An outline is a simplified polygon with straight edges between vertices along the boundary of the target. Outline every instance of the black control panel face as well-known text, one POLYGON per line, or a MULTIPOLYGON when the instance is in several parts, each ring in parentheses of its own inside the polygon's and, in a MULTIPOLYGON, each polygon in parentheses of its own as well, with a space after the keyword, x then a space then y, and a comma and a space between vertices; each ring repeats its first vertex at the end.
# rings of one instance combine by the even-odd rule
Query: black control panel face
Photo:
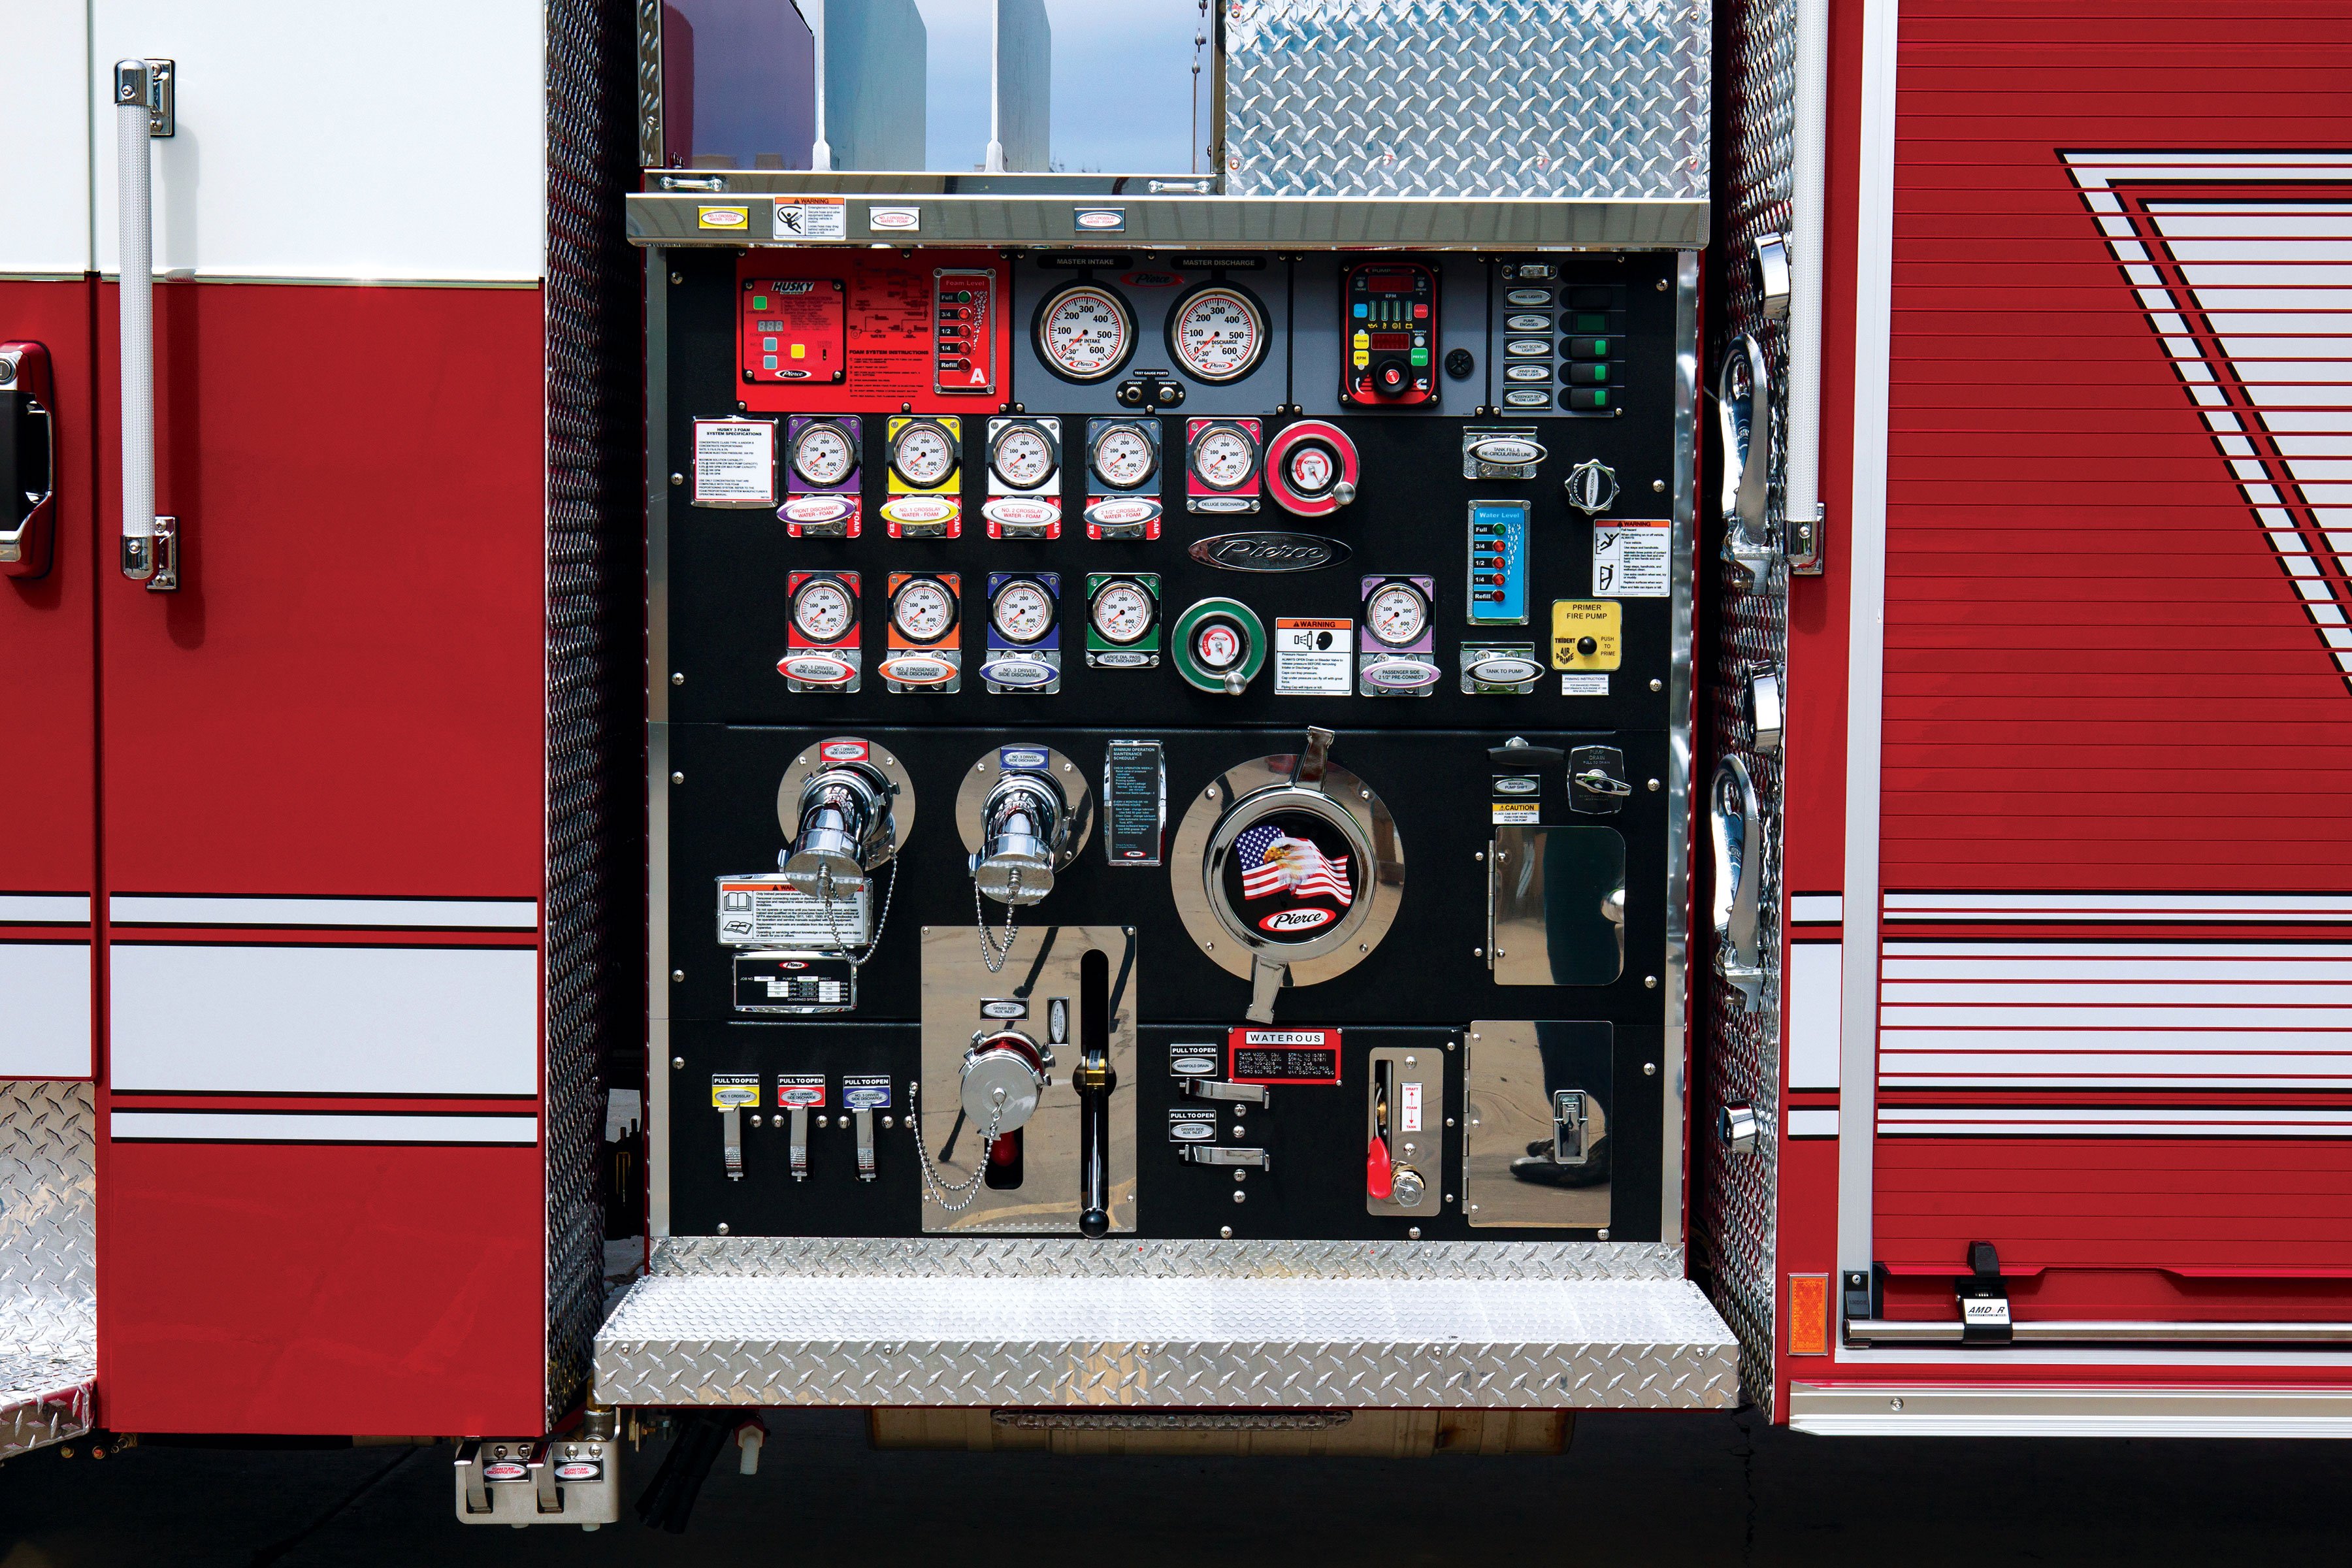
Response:
POLYGON ((1661 1208, 1681 1046, 1667 1036, 1680 911, 1675 627, 1689 607, 1688 409, 1675 371, 1694 323, 1673 254, 875 253, 668 252, 657 371, 667 384, 662 773, 669 1047, 666 1150, 676 1235, 1051 1235, 1284 1238, 1661 1239, 1680 1223, 1661 1208))

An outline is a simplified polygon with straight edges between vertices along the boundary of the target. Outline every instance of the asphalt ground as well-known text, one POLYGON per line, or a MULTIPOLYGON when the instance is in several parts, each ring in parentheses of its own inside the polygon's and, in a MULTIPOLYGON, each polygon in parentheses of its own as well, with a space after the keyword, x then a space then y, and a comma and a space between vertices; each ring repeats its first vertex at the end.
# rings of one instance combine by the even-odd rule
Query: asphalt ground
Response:
POLYGON ((773 1411, 758 1475, 740 1476, 732 1447, 723 1452, 683 1536, 646 1529, 629 1509, 661 1458, 656 1442, 628 1458, 622 1523, 597 1531, 465 1527, 454 1519, 449 1447, 282 1451, 139 1446, 98 1460, 46 1450, 0 1464, 0 1568, 514 1563, 715 1564, 789 1562, 847 1568, 1087 1564, 1240 1568, 1273 1563, 1465 1564, 1899 1564, 2338 1563, 2352 1560, 2352 1450, 2329 1442, 1816 1438, 1766 1427, 1753 1415, 1612 1415, 1582 1417, 1566 1456, 1404 1460, 1086 1458, 871 1450, 856 1413, 773 1411))

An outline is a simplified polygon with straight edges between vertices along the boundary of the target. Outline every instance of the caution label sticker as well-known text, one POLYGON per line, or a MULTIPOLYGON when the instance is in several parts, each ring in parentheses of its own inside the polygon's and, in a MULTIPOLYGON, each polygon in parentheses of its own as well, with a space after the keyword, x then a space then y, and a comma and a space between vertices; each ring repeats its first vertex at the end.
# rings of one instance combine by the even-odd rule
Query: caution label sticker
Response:
POLYGON ((854 886, 836 884, 830 904, 786 886, 779 874, 718 879, 717 939, 721 945, 741 947, 805 947, 830 950, 864 943, 871 884, 862 879, 854 886))
POLYGON ((1668 597, 1672 592, 1670 568, 1672 524, 1669 520, 1639 520, 1621 521, 1595 521, 1593 553, 1593 591, 1597 597, 1668 597))

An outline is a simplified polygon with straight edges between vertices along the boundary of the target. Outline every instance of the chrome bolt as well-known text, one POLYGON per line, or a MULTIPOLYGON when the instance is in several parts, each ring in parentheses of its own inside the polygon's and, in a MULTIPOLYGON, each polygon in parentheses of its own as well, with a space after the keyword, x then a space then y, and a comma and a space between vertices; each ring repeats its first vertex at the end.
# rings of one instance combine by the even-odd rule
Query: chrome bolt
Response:
POLYGON ((1422 1238, 1422 1232, 1420 1227, 1416 1226, 1408 1228, 1408 1239, 1418 1240, 1422 1238))
POLYGON ((670 782, 674 784, 682 784, 684 781, 684 775, 682 772, 674 772, 670 776, 670 782))
POLYGON ((717 1235, 724 1236, 730 1234, 730 1227, 726 1222, 720 1222, 715 1226, 717 1235))
POLYGON ((686 1065, 683 1056, 672 1058, 672 1065, 675 1069, 683 1069, 686 1065))
POLYGON ((1609 1240, 1610 1233, 1608 1227, 1601 1227, 1597 1233, 1597 1239, 1604 1241, 1609 1240))
POLYGON ((1658 493, 1664 493, 1667 488, 1664 479, 1653 479, 1653 491, 1658 493))
POLYGON ((1658 977, 1654 975, 1648 975, 1643 978, 1645 989, 1656 989, 1658 984, 1658 977))
POLYGON ((882 1119, 882 1125, 886 1131, 893 1130, 895 1126, 895 1121, 892 1116, 886 1114, 882 1119))
POLYGON ((1236 1204, 1241 1204, 1246 1201, 1246 1193, 1238 1189, 1233 1193, 1233 1201, 1236 1204))
POLYGON ((1662 782, 1656 778, 1652 778, 1646 781, 1646 786, 1650 793, 1657 793, 1662 787, 1662 782))
POLYGON ((1654 1062, 1644 1062, 1643 1069, 1644 1076, 1655 1076, 1657 1069, 1657 1065, 1654 1062))
POLYGON ((682 672, 674 672, 670 679, 670 683, 674 686, 683 686, 686 678, 682 672))
POLYGON ((680 472, 672 472, 669 477, 669 483, 674 487, 682 486, 684 482, 684 475, 680 472))
POLYGON ((1220 1237, 1223 1239, 1232 1239, 1233 1232, 1231 1226, 1224 1226, 1220 1228, 1220 1237))
POLYGON ((1653 693, 1661 692, 1664 689, 1663 679, 1654 679, 1649 683, 1649 689, 1653 693))
POLYGON ((684 971, 680 970, 673 970, 671 976, 673 983, 682 983, 685 978, 684 971))
MULTIPOLYGON (((682 273, 674 271, 670 275, 670 282, 674 285, 682 284, 684 280, 682 273)), ((651 119, 649 115, 647 122, 651 123, 651 119)))

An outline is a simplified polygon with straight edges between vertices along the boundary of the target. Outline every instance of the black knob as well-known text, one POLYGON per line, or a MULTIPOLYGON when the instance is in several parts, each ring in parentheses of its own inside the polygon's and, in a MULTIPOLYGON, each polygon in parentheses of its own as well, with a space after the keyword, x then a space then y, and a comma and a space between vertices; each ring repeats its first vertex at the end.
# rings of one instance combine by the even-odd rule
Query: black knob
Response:
POLYGON ((1087 1209, 1080 1216, 1079 1228, 1081 1235, 1090 1239, 1100 1238, 1109 1232, 1109 1217, 1105 1210, 1097 1209, 1087 1209))
POLYGON ((1376 390, 1382 395, 1391 396, 1400 395, 1410 384, 1410 370, 1403 361, 1392 358, 1378 361, 1373 367, 1373 378, 1376 390))
POLYGON ((1591 656, 1597 652, 1597 639, 1590 636, 1579 637, 1576 646, 1578 653, 1582 656, 1591 656))
POLYGON ((1447 353, 1443 363, 1446 373, 1452 379, 1462 380, 1468 378, 1475 369, 1475 359, 1470 350, 1457 347, 1447 353))

